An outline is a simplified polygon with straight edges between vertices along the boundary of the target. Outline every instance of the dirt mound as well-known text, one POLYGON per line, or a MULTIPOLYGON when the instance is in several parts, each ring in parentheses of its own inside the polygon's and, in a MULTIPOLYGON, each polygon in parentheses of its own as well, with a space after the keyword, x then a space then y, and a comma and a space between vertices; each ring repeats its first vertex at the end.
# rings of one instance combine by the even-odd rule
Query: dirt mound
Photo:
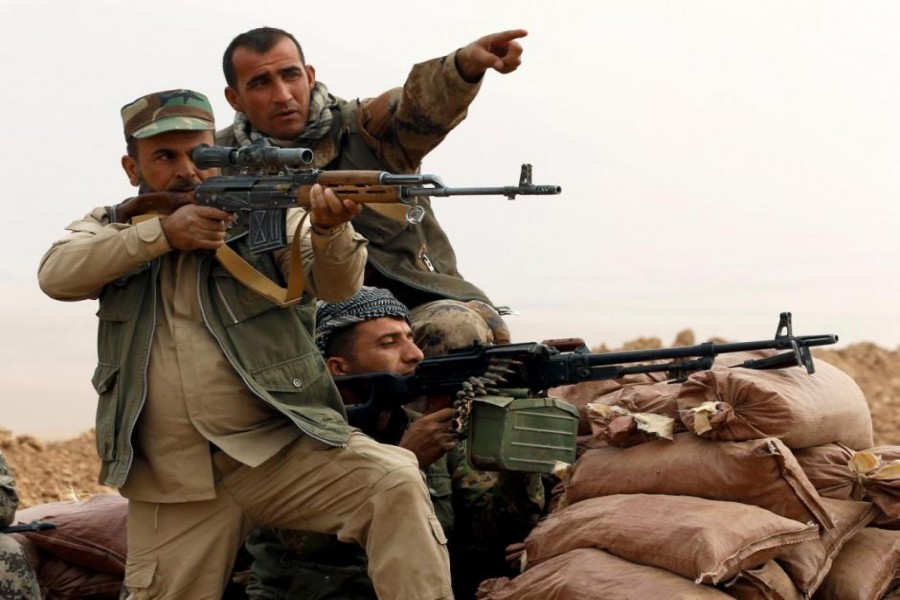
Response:
MULTIPOLYGON (((99 465, 95 449, 95 440, 93 430, 71 440, 60 442, 42 442, 29 435, 15 436, 4 430, 0 430, 0 449, 5 455, 16 477, 23 508, 36 504, 77 498, 82 499, 94 494, 111 493, 116 491, 97 484, 99 465)), ((887 350, 870 343, 859 343, 837 350, 816 350, 814 354, 848 373, 860 386, 864 392, 872 412, 876 445, 900 445, 900 349, 887 350)), ((627 350, 662 347, 659 338, 641 338, 624 345, 627 350)), ((689 329, 679 333, 673 345, 694 345, 694 335, 689 329)), ((601 346, 594 351, 608 351, 607 347, 601 346)))
POLYGON ((39 504, 73 499, 83 500, 92 495, 116 493, 116 490, 98 484, 99 466, 93 430, 70 440, 59 442, 42 442, 29 435, 14 436, 8 431, 0 429, 0 450, 4 454, 15 477, 20 497, 20 509, 39 504))
POLYGON ((849 374, 858 383, 865 395, 872 414, 875 446, 888 445, 900 445, 900 349, 886 350, 870 343, 859 343, 840 350, 824 350, 814 351, 814 356, 825 360, 849 374))

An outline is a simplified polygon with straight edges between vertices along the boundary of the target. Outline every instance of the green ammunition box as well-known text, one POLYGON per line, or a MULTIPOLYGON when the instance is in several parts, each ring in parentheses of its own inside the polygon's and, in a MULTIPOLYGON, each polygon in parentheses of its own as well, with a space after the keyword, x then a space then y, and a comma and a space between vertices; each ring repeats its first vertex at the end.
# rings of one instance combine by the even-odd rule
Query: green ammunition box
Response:
POLYGON ((474 467, 484 470, 551 473, 557 461, 571 464, 575 461, 578 414, 576 407, 558 399, 542 397, 527 397, 521 398, 493 396, 475 398, 472 402, 467 431, 467 447, 469 460, 474 467))

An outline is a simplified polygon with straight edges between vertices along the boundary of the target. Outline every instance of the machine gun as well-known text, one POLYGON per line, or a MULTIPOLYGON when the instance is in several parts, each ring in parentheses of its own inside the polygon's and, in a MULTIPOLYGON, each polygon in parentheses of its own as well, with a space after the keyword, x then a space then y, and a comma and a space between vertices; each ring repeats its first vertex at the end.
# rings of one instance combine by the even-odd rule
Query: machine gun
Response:
MULTIPOLYGON (((783 312, 773 339, 731 343, 703 343, 698 345, 645 350, 592 353, 582 344, 549 342, 500 345, 476 345, 440 356, 426 358, 418 364, 413 374, 374 373, 336 377, 335 381, 343 396, 365 400, 346 407, 349 423, 365 431, 372 431, 380 415, 423 397, 454 397, 467 385, 482 383, 493 394, 501 388, 518 388, 518 394, 535 400, 544 399, 545 404, 531 402, 531 414, 536 415, 550 399, 546 399, 546 389, 586 381, 617 379, 629 374, 663 372, 671 382, 682 381, 692 372, 711 369, 718 355, 767 349, 784 351, 764 358, 749 360, 730 366, 754 369, 776 369, 799 366, 811 374, 816 370, 809 348, 837 343, 839 336, 830 334, 797 336, 793 335, 791 313, 783 312)), ((477 424, 467 432, 464 420, 457 435, 467 435, 470 445, 477 445, 477 424)), ((574 431, 570 447, 574 457, 574 431)))
POLYGON ((532 184, 532 165, 522 165, 519 184, 515 186, 455 188, 446 186, 438 176, 430 174, 394 174, 385 172, 352 170, 333 171, 305 168, 313 159, 313 151, 303 148, 281 148, 257 145, 238 148, 201 145, 192 151, 192 159, 200 169, 221 168, 240 170, 242 174, 210 177, 194 190, 195 202, 229 212, 247 214, 250 250, 258 253, 286 245, 285 210, 297 206, 309 207, 311 187, 316 184, 332 189, 339 198, 353 200, 360 203, 402 203, 408 205, 407 220, 411 223, 420 223, 426 211, 416 203, 418 197, 441 197, 471 195, 502 195, 511 200, 520 195, 555 195, 561 192, 561 186, 532 184))

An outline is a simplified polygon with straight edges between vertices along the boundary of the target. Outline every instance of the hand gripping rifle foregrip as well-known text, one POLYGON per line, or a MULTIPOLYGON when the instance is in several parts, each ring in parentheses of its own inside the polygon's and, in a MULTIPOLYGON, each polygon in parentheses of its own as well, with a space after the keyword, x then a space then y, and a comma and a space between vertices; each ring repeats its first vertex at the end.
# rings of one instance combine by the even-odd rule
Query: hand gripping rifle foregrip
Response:
MULTIPOLYGON (((402 201, 402 190, 400 186, 394 185, 386 185, 382 182, 387 173, 375 171, 349 170, 347 171, 320 171, 316 174, 315 182, 325 188, 331 189, 339 199, 349 199, 359 203, 395 203, 402 201)), ((299 185, 297 192, 297 204, 305 207, 311 204, 310 195, 312 184, 299 185)))

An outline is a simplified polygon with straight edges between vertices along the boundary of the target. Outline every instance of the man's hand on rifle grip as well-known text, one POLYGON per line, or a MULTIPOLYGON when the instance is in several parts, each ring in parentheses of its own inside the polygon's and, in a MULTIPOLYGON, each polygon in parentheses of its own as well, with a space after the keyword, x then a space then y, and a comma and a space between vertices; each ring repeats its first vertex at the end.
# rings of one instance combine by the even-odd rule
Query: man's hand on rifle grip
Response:
POLYGON ((205 249, 214 250, 224 244, 227 224, 235 221, 236 215, 208 206, 189 204, 177 209, 169 215, 160 217, 161 225, 169 245, 176 249, 182 250, 205 249))
POLYGON ((398 445, 414 453, 418 460, 420 469, 430 465, 457 445, 452 436, 450 426, 453 413, 452 409, 447 408, 428 414, 413 422, 403 435, 398 445))

